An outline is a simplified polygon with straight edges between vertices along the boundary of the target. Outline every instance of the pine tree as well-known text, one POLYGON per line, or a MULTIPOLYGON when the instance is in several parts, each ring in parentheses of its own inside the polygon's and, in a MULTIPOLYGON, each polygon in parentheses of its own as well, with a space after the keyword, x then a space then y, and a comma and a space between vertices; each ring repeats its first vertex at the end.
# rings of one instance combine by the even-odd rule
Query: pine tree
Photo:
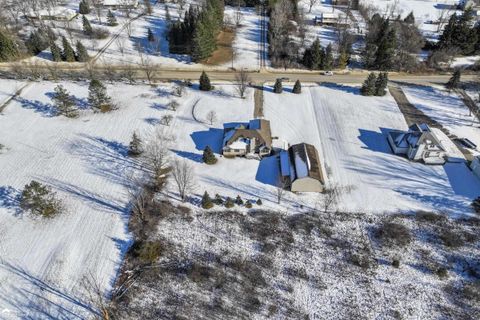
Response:
POLYGON ((51 55, 52 53, 52 59, 54 62, 58 62, 62 61, 62 54, 61 50, 53 40, 50 45, 51 55))
POLYGON ((217 161, 217 160, 212 150, 209 146, 206 146, 204 150, 202 160, 203 158, 204 163, 211 165, 216 163, 217 161))
POLYGON ((241 195, 237 195, 235 202, 235 204, 240 205, 238 206, 243 205, 244 201, 243 200, 240 196, 241 195))
POLYGON ((320 42, 318 38, 313 42, 313 43, 310 50, 311 52, 311 65, 310 69, 314 70, 318 70, 322 68, 323 63, 324 51, 320 44, 320 42))
POLYGON ((76 60, 75 57, 75 53, 73 49, 67 39, 63 36, 62 39, 63 49, 62 56, 63 60, 69 62, 73 62, 76 60))
POLYGON ((396 44, 396 32, 394 27, 390 25, 388 18, 383 25, 383 30, 378 46, 375 59, 375 64, 379 70, 388 70, 392 67, 395 50, 396 44))
POLYGON ((79 13, 83 15, 88 14, 92 11, 91 10, 89 4, 87 0, 81 0, 79 4, 79 13))
POLYGON ((112 106, 111 105, 111 98, 108 96, 106 88, 100 81, 96 79, 92 79, 89 86, 88 91, 89 89, 88 101, 93 108, 98 111, 105 112, 110 111, 112 106))
POLYGON ((132 135, 132 138, 129 144, 129 149, 128 151, 129 155, 133 156, 137 156, 143 153, 143 148, 141 139, 140 139, 136 133, 135 131, 132 135))
POLYGON ((294 85, 293 90, 292 92, 296 94, 300 94, 301 92, 301 85, 300 80, 297 80, 294 85))
POLYGON ((83 44, 79 41, 77 41, 76 46, 76 58, 78 62, 86 62, 89 60, 89 56, 87 51, 83 44))
POLYGON ((386 90, 388 83, 388 73, 384 72, 383 72, 379 74, 375 83, 375 95, 378 96, 383 96, 386 94, 386 90))
POLYGON ((83 31, 86 35, 91 36, 93 33, 93 29, 89 21, 85 15, 82 16, 83 31))
POLYGON ((277 78, 275 83, 274 85, 273 92, 279 94, 283 92, 282 80, 278 78, 277 78))
POLYGON ((371 96, 375 94, 376 76, 374 72, 370 73, 366 80, 364 82, 360 90, 361 94, 365 96, 371 96))
POLYGON ((216 194, 214 199, 213 202, 217 205, 222 205, 224 202, 222 197, 218 194, 216 194))
POLYGON ((63 115, 70 118, 76 117, 78 116, 78 112, 75 106, 75 100, 62 85, 57 85, 54 90, 54 94, 52 100, 59 114, 63 115))
POLYGON ((471 205, 475 213, 480 214, 480 197, 477 197, 472 203, 471 205))
POLYGON ((408 24, 415 24, 415 19, 413 11, 411 11, 408 16, 404 19, 404 22, 408 24))
POLYGON ((458 88, 460 84, 461 74, 461 70, 459 69, 457 69, 449 80, 446 85, 447 89, 452 90, 452 89, 456 89, 458 88))
POLYGON ((10 61, 18 57, 19 56, 19 52, 16 44, 13 39, 9 35, 7 30, 2 27, 0 27, 0 62, 5 62, 10 61))
POLYGON ((228 197, 225 202, 225 206, 226 208, 230 208, 234 207, 235 204, 232 198, 228 197))
POLYGON ((212 200, 207 192, 208 191, 205 191, 201 201, 201 205, 203 209, 209 209, 213 207, 214 206, 214 202, 213 204, 212 200))
POLYGON ((257 198, 256 204, 260 206, 261 205, 263 204, 262 200, 259 198, 258 200, 257 198))
POLYGON ((349 59, 349 54, 344 51, 342 51, 339 56, 337 63, 337 67, 340 69, 344 69, 347 67, 349 59))
POLYGON ((200 77, 199 82, 199 89, 202 91, 209 91, 213 89, 212 84, 211 86, 210 80, 207 74, 203 71, 200 77))
POLYGON ((27 40, 26 39, 25 44, 27 48, 31 54, 36 55, 40 53, 49 47, 49 42, 48 35, 45 33, 40 29, 37 30, 33 31, 32 31, 29 36, 27 40))
POLYGON ((147 30, 147 38, 149 42, 153 42, 155 41, 155 37, 151 29, 149 27, 147 30))
POLYGON ((328 71, 332 69, 333 65, 334 58, 333 55, 333 49, 331 43, 326 47, 325 53, 323 61, 323 69, 328 71))
POLYGON ((118 24, 117 20, 115 16, 111 10, 109 10, 107 14, 107 24, 110 26, 117 26, 118 24))

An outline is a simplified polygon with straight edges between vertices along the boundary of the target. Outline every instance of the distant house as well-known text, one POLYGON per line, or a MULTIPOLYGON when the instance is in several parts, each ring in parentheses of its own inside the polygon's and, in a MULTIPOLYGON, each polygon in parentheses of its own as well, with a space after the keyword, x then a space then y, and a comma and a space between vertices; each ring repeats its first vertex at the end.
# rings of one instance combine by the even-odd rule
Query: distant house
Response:
POLYGON ((292 192, 322 192, 324 189, 324 183, 325 183, 320 164, 320 160, 316 148, 312 145, 304 143, 300 143, 292 146, 287 150, 280 152, 280 166, 282 179, 292 192))
POLYGON ((64 21, 69 21, 73 19, 77 16, 77 12, 71 9, 60 7, 56 7, 49 10, 43 9, 44 10, 33 11, 27 14, 26 18, 34 20, 43 20, 64 21))
POLYGON ((229 128, 225 128, 224 132, 223 147, 222 152, 224 156, 231 157, 237 156, 256 157, 262 157, 270 155, 272 150, 272 141, 270 123, 268 120, 260 119, 255 119, 246 124, 240 124, 229 128))
POLYGON ((139 4, 139 0, 104 0, 103 3, 103 7, 111 9, 133 9, 137 8, 139 4))
POLYGON ((408 131, 402 131, 394 130, 388 133, 388 141, 392 149, 395 154, 405 155, 409 159, 415 161, 422 161, 426 164, 436 164, 441 165, 446 162, 446 150, 437 137, 427 124, 413 124, 408 131))
POLYGON ((473 172, 480 178, 480 156, 476 156, 473 160, 470 166, 473 172))
POLYGON ((341 15, 340 13, 321 13, 320 16, 315 16, 314 21, 314 25, 327 26, 339 27, 343 26, 348 28, 349 26, 345 15, 341 15))

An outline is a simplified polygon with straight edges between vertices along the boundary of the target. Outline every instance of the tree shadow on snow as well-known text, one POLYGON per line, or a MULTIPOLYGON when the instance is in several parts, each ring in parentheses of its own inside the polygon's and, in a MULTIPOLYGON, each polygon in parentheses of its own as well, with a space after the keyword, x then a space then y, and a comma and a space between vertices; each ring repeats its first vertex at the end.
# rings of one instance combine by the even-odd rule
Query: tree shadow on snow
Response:
POLYGON ((186 159, 188 159, 199 163, 203 163, 203 155, 190 152, 189 152, 177 150, 172 150, 174 149, 170 150, 175 153, 177 155, 186 159))
POLYGON ((355 87, 344 85, 328 82, 323 82, 320 84, 324 87, 326 87, 331 89, 343 91, 343 92, 356 95, 360 95, 360 89, 359 87, 355 87))
POLYGON ((13 209, 15 210, 15 214, 19 214, 21 211, 19 205, 20 205, 21 195, 21 191, 14 188, 15 187, 7 186, 0 186, 0 208, 13 209))
POLYGON ((58 113, 54 105, 50 104, 44 103, 38 100, 29 100, 21 97, 17 97, 13 99, 20 103, 23 108, 34 110, 36 112, 46 117, 54 117, 58 115, 58 113))

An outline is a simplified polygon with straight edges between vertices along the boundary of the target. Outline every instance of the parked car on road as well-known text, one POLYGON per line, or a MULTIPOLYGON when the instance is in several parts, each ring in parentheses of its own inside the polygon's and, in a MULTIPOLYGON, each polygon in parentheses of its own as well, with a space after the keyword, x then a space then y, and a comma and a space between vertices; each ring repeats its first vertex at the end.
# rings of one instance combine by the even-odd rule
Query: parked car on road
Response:
POLYGON ((322 73, 324 76, 332 76, 335 74, 331 71, 326 71, 322 73))

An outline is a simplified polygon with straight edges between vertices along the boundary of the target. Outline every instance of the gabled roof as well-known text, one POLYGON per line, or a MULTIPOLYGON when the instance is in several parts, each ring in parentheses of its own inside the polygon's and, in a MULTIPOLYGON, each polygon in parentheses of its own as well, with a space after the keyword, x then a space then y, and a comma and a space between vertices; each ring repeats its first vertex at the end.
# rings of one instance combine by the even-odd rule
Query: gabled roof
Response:
POLYGON ((257 144, 264 144, 266 147, 271 148, 272 140, 271 134, 270 123, 268 120, 260 119, 255 119, 251 120, 247 126, 239 125, 234 128, 226 128, 224 136, 224 146, 229 145, 241 138, 250 139, 255 138, 260 142, 257 144))
POLYGON ((423 123, 424 124, 412 124, 409 128, 409 132, 395 131, 391 131, 389 134, 397 147, 402 148, 406 148, 410 146, 414 147, 418 147, 419 145, 424 143, 433 144, 443 151, 446 151, 442 144, 438 138, 428 125, 423 123))
POLYGON ((291 180, 298 179, 309 177, 318 180, 322 183, 324 183, 324 180, 320 165, 319 155, 315 147, 312 145, 304 143, 293 145, 289 148, 289 155, 295 171, 295 177, 291 180))

